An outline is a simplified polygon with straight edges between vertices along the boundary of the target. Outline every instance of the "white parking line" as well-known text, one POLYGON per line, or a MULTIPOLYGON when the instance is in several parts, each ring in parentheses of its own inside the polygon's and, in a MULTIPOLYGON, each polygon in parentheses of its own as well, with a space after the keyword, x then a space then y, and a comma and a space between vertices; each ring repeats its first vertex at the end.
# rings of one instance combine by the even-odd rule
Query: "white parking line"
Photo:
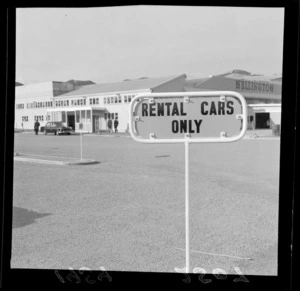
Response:
MULTIPOLYGON (((208 252, 204 252, 200 251, 191 250, 191 252, 199 253, 207 255, 217 256, 228 257, 236 259, 248 260, 252 260, 252 258, 249 258, 236 256, 221 254, 212 253, 208 252)), ((185 249, 180 248, 176 247, 174 248, 180 250, 185 251, 185 249)))

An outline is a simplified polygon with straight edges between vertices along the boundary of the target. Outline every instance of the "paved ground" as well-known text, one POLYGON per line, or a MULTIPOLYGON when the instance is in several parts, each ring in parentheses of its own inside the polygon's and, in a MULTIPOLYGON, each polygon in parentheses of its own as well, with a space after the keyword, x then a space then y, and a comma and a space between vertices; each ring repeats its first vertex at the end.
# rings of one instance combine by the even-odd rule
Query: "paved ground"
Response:
MULTIPOLYGON (((12 268, 41 268, 62 269, 86 267, 97 270, 103 265, 107 270, 174 272, 174 267, 181 268, 185 266, 184 191, 184 145, 146 145, 138 143, 127 137, 107 137, 91 135, 83 137, 83 158, 98 160, 99 164, 91 165, 69 166, 39 164, 16 161, 14 167, 14 205, 12 255, 12 268)), ((277 275, 278 184, 280 138, 243 140, 229 144, 191 145, 190 191, 191 233, 191 268, 202 267, 210 274, 216 267, 235 275, 237 266, 243 274, 263 275, 277 275)), ((80 157, 80 137, 22 134, 15 134, 15 152, 74 158, 80 157)))

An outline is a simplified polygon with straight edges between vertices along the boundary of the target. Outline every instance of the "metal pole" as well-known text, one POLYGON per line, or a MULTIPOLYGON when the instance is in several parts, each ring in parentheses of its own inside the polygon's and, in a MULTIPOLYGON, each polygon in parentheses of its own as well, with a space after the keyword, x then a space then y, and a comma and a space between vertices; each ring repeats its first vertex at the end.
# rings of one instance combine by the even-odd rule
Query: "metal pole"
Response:
POLYGON ((82 131, 80 134, 80 140, 81 154, 81 161, 82 159, 82 131))
POLYGON ((186 273, 190 273, 190 249, 189 230, 189 141, 186 140, 185 143, 185 218, 186 238, 186 273))

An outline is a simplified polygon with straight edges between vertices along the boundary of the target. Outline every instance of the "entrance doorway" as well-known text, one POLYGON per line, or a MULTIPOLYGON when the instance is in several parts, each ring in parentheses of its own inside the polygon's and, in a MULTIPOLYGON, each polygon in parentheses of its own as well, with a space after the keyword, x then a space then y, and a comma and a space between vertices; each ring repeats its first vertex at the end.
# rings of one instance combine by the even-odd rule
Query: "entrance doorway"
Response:
POLYGON ((98 132, 100 129, 100 117, 97 115, 93 115, 93 132, 98 132))
POLYGON ((269 129, 270 127, 270 113, 256 113, 255 120, 256 120, 256 124, 255 128, 258 129, 269 129))
POLYGON ((75 130, 75 117, 74 113, 68 112, 67 117, 67 126, 71 127, 74 132, 75 130))

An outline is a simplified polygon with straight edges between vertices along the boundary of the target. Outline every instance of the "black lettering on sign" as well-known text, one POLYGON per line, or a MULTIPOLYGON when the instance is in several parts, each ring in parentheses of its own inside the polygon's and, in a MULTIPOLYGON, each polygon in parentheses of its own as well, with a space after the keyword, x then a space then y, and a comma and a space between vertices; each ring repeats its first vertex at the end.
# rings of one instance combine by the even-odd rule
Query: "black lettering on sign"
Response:
POLYGON ((202 121, 203 120, 173 120, 172 123, 172 132, 175 133, 195 133, 200 133, 200 128, 202 121))
POLYGON ((172 132, 174 133, 178 133, 179 129, 178 121, 177 120, 173 120, 172 123, 172 132))
POLYGON ((142 105, 142 116, 148 116, 148 104, 144 103, 142 105))
POLYGON ((165 104, 167 107, 167 116, 170 116, 170 108, 172 104, 171 102, 166 102, 165 104))
POLYGON ((219 101, 218 104, 218 115, 225 115, 225 102, 223 102, 219 101))
POLYGON ((180 132, 183 133, 187 133, 187 120, 180 120, 180 132))
POLYGON ((189 120, 189 133, 193 133, 196 132, 192 129, 192 125, 193 121, 191 120, 189 120))
POLYGON ((202 120, 194 120, 194 121, 196 125, 196 129, 197 131, 195 132, 200 133, 200 126, 202 122, 202 120))
POLYGON ((177 103, 174 103, 172 112, 172 116, 176 115, 179 116, 179 112, 177 103))
POLYGON ((155 105, 157 104, 153 103, 151 104, 150 105, 150 116, 156 116, 155 111, 155 105))
POLYGON ((215 116, 217 114, 216 107, 214 102, 211 102, 210 115, 214 114, 215 116))
POLYGON ((157 103, 157 116, 164 116, 164 103, 157 103))
POLYGON ((228 101, 227 104, 227 114, 232 115, 234 112, 234 107, 233 109, 234 102, 232 101, 228 101))
POLYGON ((180 104, 180 115, 182 116, 186 116, 187 115, 186 112, 184 112, 183 108, 184 110, 183 106, 184 108, 184 105, 182 101, 180 104))
POLYGON ((208 105, 208 102, 205 101, 201 103, 201 114, 203 115, 207 115, 208 114, 208 110, 207 110, 203 107, 208 105))

